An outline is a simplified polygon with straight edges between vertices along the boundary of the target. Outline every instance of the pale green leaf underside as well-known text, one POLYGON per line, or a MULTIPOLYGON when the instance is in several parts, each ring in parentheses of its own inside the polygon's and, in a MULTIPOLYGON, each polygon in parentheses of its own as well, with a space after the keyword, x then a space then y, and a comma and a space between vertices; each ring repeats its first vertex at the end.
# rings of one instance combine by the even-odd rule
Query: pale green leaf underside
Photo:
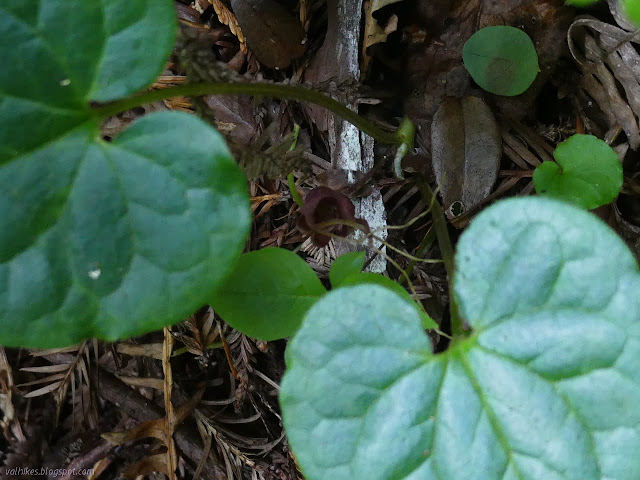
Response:
POLYGON ((172 0, 109 0, 78 2, 62 0, 4 0, 0 6, 0 55, 3 59, 0 80, 0 344, 7 346, 51 347, 67 345, 92 336, 110 340, 140 334, 180 320, 205 303, 209 293, 229 271, 242 250, 250 219, 245 181, 219 134, 198 119, 183 114, 163 113, 142 118, 109 144, 100 139, 98 121, 90 112, 89 101, 107 101, 132 93, 150 84, 162 70, 172 46, 176 25, 172 0))
POLYGON ((287 348, 288 369, 280 389, 285 426, 297 460, 309 480, 349 479, 412 480, 631 480, 640 478, 640 336, 637 265, 623 243, 603 224, 586 212, 552 200, 527 198, 502 202, 479 215, 459 242, 455 290, 461 312, 474 328, 473 336, 434 357, 415 310, 392 292, 372 285, 338 289, 316 304, 287 348))
POLYGON ((418 304, 403 286, 389 278, 377 273, 369 272, 362 272, 353 274, 345 278, 340 284, 340 286, 352 286, 362 284, 374 284, 379 285, 396 293, 402 298, 415 308, 420 316, 422 323, 423 329, 435 329, 439 325, 431 318, 427 314, 418 304))

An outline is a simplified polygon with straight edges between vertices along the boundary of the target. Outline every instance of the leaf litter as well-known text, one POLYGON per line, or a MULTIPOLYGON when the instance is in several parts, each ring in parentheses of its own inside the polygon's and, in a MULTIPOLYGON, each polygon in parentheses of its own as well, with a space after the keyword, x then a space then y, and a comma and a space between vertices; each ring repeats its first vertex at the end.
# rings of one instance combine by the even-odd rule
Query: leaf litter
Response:
MULTIPOLYGON (((407 162, 406 173, 418 172, 439 189, 446 208, 461 200, 466 210, 450 222, 459 229, 495 198, 532 192, 531 173, 539 162, 551 159, 554 147, 572 133, 591 133, 612 143, 622 158, 626 176, 622 195, 603 215, 640 254, 640 220, 637 149, 640 144, 640 77, 636 33, 624 21, 611 0, 612 16, 605 11, 574 11, 559 1, 502 0, 497 2, 442 0, 432 2, 370 1, 364 4, 364 29, 360 43, 362 77, 351 80, 340 79, 329 49, 339 36, 331 20, 337 1, 310 0, 296 2, 200 0, 177 2, 184 37, 153 88, 190 81, 249 81, 258 79, 307 85, 359 106, 380 123, 391 124, 406 111, 420 127, 418 146, 407 162), (482 92, 471 80, 461 64, 462 46, 475 31, 488 25, 508 25, 525 30, 533 40, 540 57, 541 74, 532 87, 522 96, 506 99, 482 92), (485 105, 479 109, 494 118, 478 134, 490 137, 489 154, 468 152, 466 134, 444 135, 464 122, 467 114, 450 119, 446 110, 465 101, 485 105), (473 168, 451 165, 452 157, 465 159, 470 156, 485 159, 484 174, 476 175, 473 168)), ((64 351, 24 352, 14 349, 0 350, 0 401, 4 439, 5 465, 94 468, 94 478, 113 478, 121 473, 165 472, 170 478, 189 478, 197 470, 203 478, 297 479, 300 475, 286 444, 277 402, 278 385, 283 372, 283 341, 259 343, 231 329, 209 308, 205 307, 167 332, 115 344, 89 342, 64 351), (133 446, 119 449, 99 436, 112 432, 111 440, 133 446), (165 346, 175 342, 172 353, 165 346)), ((283 179, 291 171, 303 195, 323 187, 345 192, 344 175, 330 163, 330 121, 323 111, 293 102, 247 97, 209 97, 161 102, 111 118, 102 128, 107 141, 141 115, 158 109, 196 111, 221 131, 249 174, 254 221, 249 250, 272 246, 298 247, 323 279, 336 255, 333 240, 324 248, 313 247, 308 234, 297 228, 300 213, 283 179)), ((405 225, 429 207, 411 181, 395 179, 390 168, 382 167, 360 187, 359 196, 379 187, 390 224, 405 225)), ((441 265, 417 264, 410 271, 418 293, 436 321, 445 322, 448 301, 446 273, 441 265)), ((426 217, 408 227, 389 231, 388 242, 405 252, 432 259, 440 256, 430 220, 426 217)), ((402 267, 409 267, 409 259, 391 254, 402 267)), ((376 162, 389 153, 376 147, 376 162)), ((396 279, 399 273, 389 266, 389 275, 396 279)))

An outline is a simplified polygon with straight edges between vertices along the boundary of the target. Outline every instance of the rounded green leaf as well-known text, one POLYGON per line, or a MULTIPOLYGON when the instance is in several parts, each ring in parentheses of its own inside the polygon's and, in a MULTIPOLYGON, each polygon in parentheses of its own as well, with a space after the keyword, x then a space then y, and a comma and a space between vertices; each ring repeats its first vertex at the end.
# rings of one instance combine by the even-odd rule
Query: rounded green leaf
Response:
POLYGON ((132 93, 151 83, 162 70, 173 43, 176 24, 172 0, 110 0, 79 2, 60 0, 5 0, 0 7, 0 55, 5 63, 0 72, 0 344, 7 346, 51 347, 64 346, 92 336, 112 340, 144 333, 180 320, 205 303, 210 291, 219 284, 241 252, 250 222, 246 182, 219 134, 198 119, 182 114, 164 113, 142 118, 109 144, 101 140, 99 130, 101 119, 92 115, 89 101, 107 101, 132 93))
POLYGON ((589 213, 565 203, 539 197, 504 201, 482 212, 460 238, 454 289, 460 313, 474 329, 470 338, 455 341, 447 352, 434 356, 415 310, 394 293, 380 287, 364 285, 336 290, 318 302, 308 313, 302 327, 288 345, 286 356, 288 368, 281 386, 280 398, 285 427, 298 463, 309 480, 440 480, 449 479, 480 480, 634 480, 640 477, 640 333, 639 271, 631 253, 608 227, 589 213))
POLYGON ((347 277, 361 272, 365 263, 365 251, 358 251, 356 252, 350 252, 340 256, 332 263, 329 274, 330 281, 333 288, 337 288, 347 277))
POLYGON ((326 291, 315 273, 304 260, 289 250, 278 248, 265 248, 242 255, 231 274, 210 298, 210 304, 223 319, 233 327, 251 337, 264 340, 274 340, 293 335, 298 328, 306 312, 326 291))
POLYGON ((616 152, 605 142, 591 135, 576 134, 572 136, 556 148, 554 155, 557 163, 551 162, 544 162, 535 169, 533 177, 535 187, 538 194, 546 195, 572 203, 587 209, 592 209, 612 202, 617 196, 622 186, 623 180, 622 166, 616 152))
POLYGON ((379 285, 394 292, 415 308, 419 315, 424 329, 433 329, 438 328, 438 324, 431 318, 425 312, 416 302, 403 286, 389 278, 377 273, 367 272, 363 272, 350 275, 341 282, 340 286, 350 286, 364 284, 372 284, 379 285))
POLYGON ((533 42, 525 32, 517 28, 506 26, 494 26, 484 28, 478 31, 468 39, 463 48, 463 61, 466 68, 476 83, 485 90, 498 95, 513 96, 523 93, 534 81, 539 71, 538 58, 533 42))

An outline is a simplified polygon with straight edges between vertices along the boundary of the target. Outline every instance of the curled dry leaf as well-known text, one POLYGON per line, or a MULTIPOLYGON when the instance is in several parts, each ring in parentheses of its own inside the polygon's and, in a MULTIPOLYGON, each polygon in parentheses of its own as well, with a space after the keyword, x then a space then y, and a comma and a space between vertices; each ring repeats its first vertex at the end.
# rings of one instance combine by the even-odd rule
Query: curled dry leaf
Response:
POLYGON ((373 13, 388 5, 398 2, 402 0, 370 0, 364 3, 365 26, 364 27, 364 37, 362 51, 363 56, 362 71, 367 72, 370 65, 371 58, 367 53, 367 49, 374 44, 386 42, 387 36, 397 30, 398 19, 396 15, 391 16, 384 27, 380 26, 374 17, 373 13))
POLYGON ((499 127, 490 109, 484 101, 476 97, 467 96, 462 98, 448 97, 442 102, 433 119, 431 140, 434 172, 444 203, 444 208, 450 219, 484 200, 490 193, 497 179, 502 151, 502 142, 499 127))
POLYGON ((304 43, 305 34, 299 20, 274 0, 231 0, 231 4, 239 25, 244 33, 246 41, 259 62, 270 68, 286 68, 291 64, 292 60, 301 57, 307 49, 304 43))
MULTIPOLYGON (((583 71, 581 86, 596 102, 605 115, 609 130, 619 124, 623 128, 633 149, 640 147, 640 130, 638 122, 640 115, 640 55, 631 43, 640 43, 640 37, 626 30, 630 25, 621 22, 620 27, 589 17, 577 18, 568 31, 568 42, 572 55, 583 71)), ((609 3, 615 16, 614 4, 609 3)))
POLYGON ((307 194, 303 205, 300 209, 300 215, 297 228, 306 233, 310 233, 314 245, 321 247, 328 246, 331 236, 319 232, 319 230, 343 237, 349 233, 352 228, 345 224, 322 227, 322 223, 334 220, 343 220, 347 222, 355 222, 361 224, 365 230, 369 230, 368 223, 364 220, 355 218, 355 207, 349 198, 343 194, 327 187, 317 187, 307 194))

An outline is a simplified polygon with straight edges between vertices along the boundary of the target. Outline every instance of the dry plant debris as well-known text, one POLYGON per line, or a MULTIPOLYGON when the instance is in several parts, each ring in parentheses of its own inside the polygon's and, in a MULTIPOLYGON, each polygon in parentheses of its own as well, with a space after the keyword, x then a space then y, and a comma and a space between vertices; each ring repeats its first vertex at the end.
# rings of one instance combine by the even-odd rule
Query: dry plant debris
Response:
MULTIPOLYGON (((476 213, 499 197, 532 193, 531 174, 536 165, 552 158, 554 145, 576 131, 598 134, 613 143, 626 163, 625 199, 604 214, 640 253, 639 160, 634 150, 640 145, 640 60, 637 49, 640 37, 624 23, 615 25, 596 17, 579 17, 560 0, 502 0, 497 2, 442 0, 432 2, 368 1, 363 4, 364 30, 359 46, 363 73, 373 90, 365 91, 357 79, 340 79, 331 47, 339 36, 335 14, 323 1, 300 1, 299 14, 292 2, 197 0, 191 9, 179 8, 185 36, 153 89, 190 82, 265 80, 308 84, 355 105, 371 97, 366 111, 382 123, 391 123, 406 110, 421 127, 418 149, 407 159, 405 171, 439 184, 446 207, 461 199, 468 209, 450 223, 462 229, 476 213), (478 92, 459 62, 463 42, 480 27, 505 23, 523 29, 535 40, 543 73, 529 93, 508 101, 478 92), (459 166, 445 173, 432 165, 432 154, 454 152, 447 134, 462 120, 441 119, 436 112, 453 101, 446 97, 481 96, 498 120, 498 127, 479 132, 491 136, 488 172, 470 202, 462 191, 469 188, 459 166), (562 111, 541 115, 545 102, 562 104, 562 111), (406 63, 385 56, 384 49, 393 49, 406 63), (563 48, 568 37, 575 66, 563 48), (457 182, 453 187, 442 186, 443 178, 457 182), (383 8, 386 15, 382 26, 377 19, 383 8)), ((282 342, 258 343, 227 327, 211 308, 205 307, 170 331, 111 345, 88 342, 65 350, 25 352, 0 347, 0 411, 4 440, 1 460, 6 464, 94 469, 94 478, 113 478, 126 473, 130 478, 156 471, 173 478, 190 478, 196 472, 203 478, 286 480, 301 478, 287 446, 277 401, 278 386, 284 367, 282 342)), ((447 321, 447 280, 443 265, 415 263, 401 254, 437 259, 441 256, 430 219, 419 217, 428 207, 414 181, 396 179, 384 164, 388 151, 376 150, 376 161, 384 165, 361 183, 361 191, 343 196, 349 175, 358 182, 360 176, 331 167, 329 121, 324 111, 290 102, 261 98, 211 96, 193 100, 177 98, 113 117, 101 129, 106 141, 144 113, 167 109, 199 112, 224 134, 248 176, 254 222, 248 250, 277 245, 299 248, 323 279, 336 255, 335 241, 299 232, 297 223, 315 215, 295 206, 284 178, 291 172, 303 193, 333 190, 342 192, 339 203, 380 188, 390 223, 404 226, 389 233, 388 242, 400 252, 389 254, 409 274, 417 294, 437 321, 447 321)), ((434 334, 433 344, 442 346, 447 340, 434 334)), ((389 267, 389 275, 401 279, 400 273, 389 267)), ((353 222, 355 212, 348 210, 345 216, 353 222)))

